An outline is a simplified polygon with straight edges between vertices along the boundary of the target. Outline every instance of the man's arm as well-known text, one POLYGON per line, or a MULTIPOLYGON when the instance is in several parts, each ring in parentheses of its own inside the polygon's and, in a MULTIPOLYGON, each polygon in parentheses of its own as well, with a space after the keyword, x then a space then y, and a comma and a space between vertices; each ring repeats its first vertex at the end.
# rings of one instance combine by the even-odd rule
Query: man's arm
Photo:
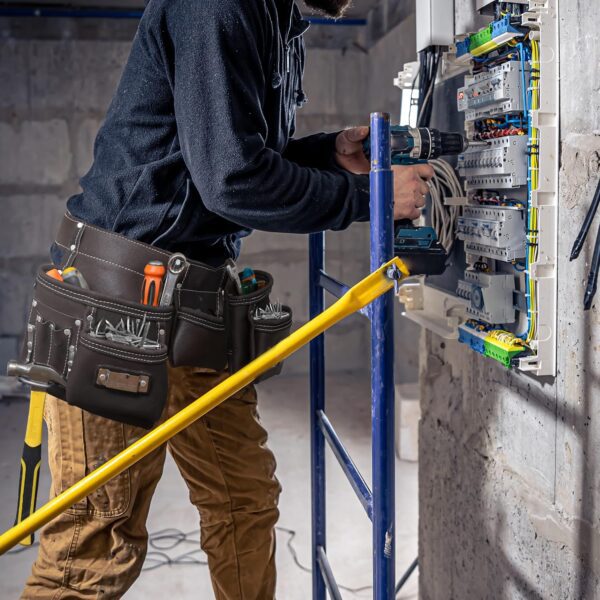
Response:
POLYGON ((265 146, 267 127, 262 110, 262 99, 270 78, 265 44, 269 38, 268 24, 262 3, 233 0, 171 0, 162 4, 163 16, 154 24, 153 33, 160 41, 164 55, 172 59, 172 82, 174 93, 174 107, 181 147, 186 164, 206 206, 213 212, 246 227, 272 231, 304 233, 330 229, 344 229, 356 220, 366 220, 370 212, 367 178, 340 171, 326 171, 301 166, 265 146))
POLYGON ((295 138, 290 140, 283 154, 286 159, 292 161, 301 166, 323 169, 328 169, 335 168, 336 164, 335 160, 336 144, 336 140, 339 132, 334 133, 319 133, 299 138, 295 138))

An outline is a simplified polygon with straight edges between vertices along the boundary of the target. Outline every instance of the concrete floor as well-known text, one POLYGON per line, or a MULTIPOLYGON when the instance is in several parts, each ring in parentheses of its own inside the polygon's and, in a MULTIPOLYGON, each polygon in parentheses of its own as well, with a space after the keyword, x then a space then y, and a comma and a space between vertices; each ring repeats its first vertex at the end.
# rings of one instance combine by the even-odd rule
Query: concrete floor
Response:
MULTIPOLYGON (((310 556, 310 481, 307 377, 281 377, 259 385, 261 418, 270 432, 270 445, 278 459, 278 476, 283 486, 280 527, 297 531, 293 544, 301 564, 308 565, 310 556)), ((353 589, 371 584, 371 525, 332 455, 328 453, 328 555, 339 583, 353 589)), ((366 479, 370 481, 370 411, 368 378, 354 376, 329 377, 329 416, 366 479)), ((126 599, 171 597, 182 599, 213 598, 207 567, 198 565, 175 565, 145 571, 126 595, 126 599)), ((26 403, 16 401, 9 404, 0 402, 0 419, 4 432, 0 439, 0 526, 3 531, 12 524, 18 475, 17 468, 26 414, 26 403)), ((187 501, 187 491, 173 463, 169 460, 153 501, 148 526, 149 533, 168 528, 176 528, 188 532, 197 529, 197 512, 187 501)), ((417 554, 417 464, 397 461, 397 572, 401 575, 417 554)), ((287 546, 289 535, 279 530, 277 555, 278 569, 278 597, 282 600, 305 600, 311 596, 311 576, 296 565, 287 546)), ((28 573, 36 550, 29 550, 0 558, 0 598, 16 599, 28 573)), ((418 579, 414 573, 398 598, 417 599, 418 579)), ((39 498, 46 498, 49 485, 47 468, 43 468, 39 498)), ((343 597, 371 598, 371 589, 357 593, 342 590, 343 597)), ((181 545, 168 554, 174 556, 193 549, 194 545, 181 545)))

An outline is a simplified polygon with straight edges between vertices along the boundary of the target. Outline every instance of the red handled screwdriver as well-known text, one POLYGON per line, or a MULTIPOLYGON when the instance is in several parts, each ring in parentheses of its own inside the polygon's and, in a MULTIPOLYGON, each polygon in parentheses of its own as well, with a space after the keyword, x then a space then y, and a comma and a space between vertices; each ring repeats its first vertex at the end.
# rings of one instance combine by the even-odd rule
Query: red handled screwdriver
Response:
POLYGON ((164 277, 166 270, 164 264, 160 261, 151 261, 144 267, 144 280, 142 288, 141 303, 146 305, 155 306, 159 306, 161 283, 164 277))

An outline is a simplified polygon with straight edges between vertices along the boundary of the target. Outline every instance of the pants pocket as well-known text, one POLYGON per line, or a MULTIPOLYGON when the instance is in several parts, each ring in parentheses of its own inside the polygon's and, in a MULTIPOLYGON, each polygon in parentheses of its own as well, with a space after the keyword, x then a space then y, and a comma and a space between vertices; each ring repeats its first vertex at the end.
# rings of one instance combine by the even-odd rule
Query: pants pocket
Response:
MULTIPOLYGON (((48 430, 48 457, 52 480, 52 492, 55 496, 72 486, 93 470, 124 449, 126 445, 125 428, 123 424, 96 416, 69 405, 61 400, 52 396, 46 396, 45 418, 48 430)), ((128 510, 131 497, 129 471, 125 471, 67 510, 68 514, 105 517, 118 516, 128 510)))
MULTIPOLYGON (((82 411, 83 434, 85 451, 85 474, 88 474, 122 451, 126 448, 126 425, 94 415, 86 411, 82 411)), ((106 483, 88 496, 87 514, 105 518, 120 516, 128 510, 131 498, 130 470, 126 470, 106 483)))

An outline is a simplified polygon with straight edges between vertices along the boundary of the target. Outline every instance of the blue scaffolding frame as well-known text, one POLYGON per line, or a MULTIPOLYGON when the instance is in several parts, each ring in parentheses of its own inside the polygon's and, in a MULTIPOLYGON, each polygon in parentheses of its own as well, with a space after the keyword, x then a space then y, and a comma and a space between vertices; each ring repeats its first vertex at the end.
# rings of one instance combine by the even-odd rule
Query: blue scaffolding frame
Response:
MULTIPOLYGON (((409 575, 408 571, 395 590, 395 490, 394 449, 394 385, 393 292, 388 292, 362 311, 371 320, 372 471, 372 492, 361 475, 325 413, 325 357, 324 334, 313 340, 310 347, 311 425, 312 538, 313 600, 325 600, 327 591, 332 599, 337 600, 342 598, 327 557, 326 548, 325 463, 325 442, 329 445, 373 525, 373 600, 390 600, 409 575)), ((393 180, 390 151, 390 119, 387 113, 372 113, 371 117, 370 228, 370 264, 372 272, 393 257, 393 180)), ((324 233, 310 235, 309 247, 310 291, 310 318, 314 317, 323 311, 325 290, 339 298, 349 289, 324 271, 325 254, 324 233)), ((416 562, 408 570, 415 570, 416 562)))

